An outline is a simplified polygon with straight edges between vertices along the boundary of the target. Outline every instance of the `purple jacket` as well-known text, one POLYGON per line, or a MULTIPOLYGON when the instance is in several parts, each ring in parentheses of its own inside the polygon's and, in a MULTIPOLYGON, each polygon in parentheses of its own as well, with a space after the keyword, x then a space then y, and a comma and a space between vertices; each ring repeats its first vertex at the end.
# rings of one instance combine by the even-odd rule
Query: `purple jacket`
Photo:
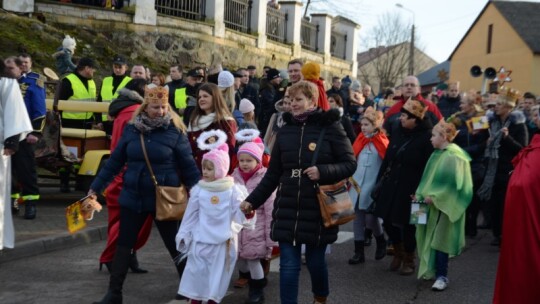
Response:
MULTIPOLYGON (((277 243, 271 240, 270 234, 273 206, 276 193, 274 192, 261 207, 256 210, 256 222, 254 230, 243 229, 239 235, 239 257, 245 259, 254 259, 271 258, 272 246, 277 246, 277 243)), ((240 168, 237 168, 233 171, 232 176, 236 184, 243 185, 246 187, 249 194, 259 184, 266 172, 268 168, 262 167, 245 183, 239 172, 240 168)))

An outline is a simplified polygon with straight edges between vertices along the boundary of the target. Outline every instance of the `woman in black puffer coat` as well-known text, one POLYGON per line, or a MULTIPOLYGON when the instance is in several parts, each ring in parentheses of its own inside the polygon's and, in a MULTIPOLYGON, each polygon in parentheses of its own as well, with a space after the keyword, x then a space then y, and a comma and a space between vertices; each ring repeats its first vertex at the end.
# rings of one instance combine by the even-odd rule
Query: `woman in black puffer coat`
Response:
POLYGON ((306 244, 306 260, 312 283, 312 290, 316 303, 325 303, 329 293, 328 280, 328 272, 325 259, 326 246, 337 240, 338 227, 324 228, 315 189, 316 182, 322 185, 335 183, 352 175, 356 168, 356 162, 351 145, 341 125, 339 112, 335 110, 324 112, 316 108, 318 95, 317 88, 309 82, 302 81, 289 88, 291 99, 291 113, 284 113, 283 118, 286 124, 279 131, 272 153, 268 171, 260 183, 241 206, 246 213, 261 206, 277 187, 277 192, 274 204, 273 219, 271 227, 271 238, 279 243, 281 256, 280 273, 280 291, 281 303, 297 303, 299 274, 301 263, 301 245, 306 244), (315 166, 310 166, 322 128, 326 129, 315 166))

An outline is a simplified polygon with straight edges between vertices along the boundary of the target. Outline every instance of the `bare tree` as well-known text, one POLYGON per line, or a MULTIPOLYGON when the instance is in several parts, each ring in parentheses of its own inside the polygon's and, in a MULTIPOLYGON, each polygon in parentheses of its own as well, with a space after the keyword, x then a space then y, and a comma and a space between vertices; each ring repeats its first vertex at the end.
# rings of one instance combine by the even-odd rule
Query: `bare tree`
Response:
POLYGON ((369 84, 380 91, 387 87, 394 87, 403 77, 407 73, 409 61, 410 40, 411 36, 410 27, 402 21, 399 14, 393 14, 387 13, 379 17, 378 23, 367 36, 363 41, 368 50, 360 55, 359 62, 359 71, 358 76, 363 83, 369 84))

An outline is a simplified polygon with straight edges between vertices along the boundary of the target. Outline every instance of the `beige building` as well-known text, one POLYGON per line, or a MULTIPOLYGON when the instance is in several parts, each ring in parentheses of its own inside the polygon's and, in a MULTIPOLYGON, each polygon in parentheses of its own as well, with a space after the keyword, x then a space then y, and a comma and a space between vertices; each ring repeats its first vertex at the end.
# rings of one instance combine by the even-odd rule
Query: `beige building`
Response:
MULTIPOLYGON (((409 52, 410 46, 409 42, 405 42, 391 46, 382 46, 370 49, 357 55, 358 68, 357 77, 362 83, 371 85, 373 93, 377 94, 387 87, 394 87, 401 84, 404 77, 408 75, 409 65, 409 52)), ((429 69, 438 63, 416 47, 414 55, 415 76, 429 69)))
MULTIPOLYGON (((504 85, 518 90, 522 93, 527 90, 540 95, 540 3, 534 2, 490 1, 486 5, 448 59, 451 61, 450 72, 450 79, 459 80, 463 91, 470 89, 481 90, 483 77, 472 77, 470 71, 472 66, 478 65, 484 70, 489 67, 494 68, 498 73, 503 67, 507 74, 497 78, 504 78, 508 77, 512 80, 504 85)), ((488 79, 488 89, 493 81, 488 79)), ((497 87, 496 83, 490 87, 497 87)))

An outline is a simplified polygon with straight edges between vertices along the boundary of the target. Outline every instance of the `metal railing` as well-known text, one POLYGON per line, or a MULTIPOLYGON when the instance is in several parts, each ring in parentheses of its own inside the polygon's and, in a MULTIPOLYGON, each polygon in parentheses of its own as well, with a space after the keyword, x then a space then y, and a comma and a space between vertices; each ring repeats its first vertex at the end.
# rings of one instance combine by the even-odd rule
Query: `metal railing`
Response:
POLYGON ((225 0, 225 9, 224 22, 226 27, 230 29, 242 32, 249 33, 251 32, 250 24, 251 22, 251 18, 252 0, 225 0))
POLYGON ((346 51, 347 35, 339 32, 332 31, 331 34, 331 39, 330 50, 331 56, 340 58, 345 59, 346 57, 346 51))
POLYGON ((199 20, 204 21, 206 17, 205 14, 206 0, 155 0, 155 8, 157 13, 171 16, 178 17, 191 20, 199 20))
POLYGON ((319 25, 314 24, 305 19, 302 19, 301 24, 301 46, 306 49, 317 52, 318 50, 318 37, 319 25))
POLYGON ((288 14, 277 9, 271 7, 267 7, 266 32, 267 37, 272 40, 284 43, 286 43, 286 29, 288 14))

